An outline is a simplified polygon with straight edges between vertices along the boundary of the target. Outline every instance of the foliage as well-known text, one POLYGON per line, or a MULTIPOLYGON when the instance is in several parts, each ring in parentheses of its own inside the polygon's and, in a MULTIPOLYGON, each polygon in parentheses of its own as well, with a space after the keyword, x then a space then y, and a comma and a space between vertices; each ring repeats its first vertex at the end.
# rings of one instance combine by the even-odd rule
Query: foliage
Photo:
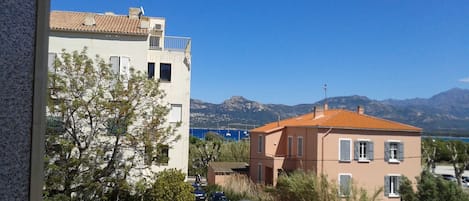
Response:
POLYGON ((401 197, 401 200, 406 201, 418 201, 417 196, 413 189, 412 183, 407 177, 403 176, 401 176, 400 180, 399 193, 401 197))
POLYGON ((236 201, 246 199, 254 201, 270 201, 275 199, 270 193, 264 191, 264 189, 262 186, 254 184, 250 179, 243 175, 234 175, 233 177, 229 178, 223 186, 215 185, 211 185, 207 186, 206 190, 207 194, 217 191, 223 191, 229 200, 236 201))
POLYGON ((200 143, 194 144, 190 144, 189 151, 189 163, 190 167, 189 170, 189 174, 193 174, 194 175, 198 174, 206 176, 207 172, 207 168, 209 163, 218 159, 220 152, 221 142, 217 141, 211 142, 213 141, 201 141, 200 143))
POLYGON ((235 142, 237 141, 233 141, 229 142, 226 142, 221 145, 220 154, 219 159, 218 157, 217 161, 232 162, 245 162, 249 163, 250 151, 250 143, 247 141, 241 141, 235 142))
POLYGON ((215 132, 210 131, 205 134, 205 139, 206 141, 217 142, 221 142, 226 141, 224 137, 219 134, 215 132))
MULTIPOLYGON (((459 186, 455 183, 451 181, 446 181, 441 178, 434 175, 427 171, 423 171, 417 179, 417 192, 415 193, 411 192, 410 189, 400 192, 402 196, 403 200, 408 201, 414 200, 427 201, 438 201, 442 200, 453 201, 469 201, 469 194, 466 192, 459 186)), ((404 185, 405 189, 409 187, 405 187, 405 186, 411 184, 404 184, 404 185)))
POLYGON ((447 149, 451 156, 451 157, 450 161, 453 166, 455 172, 455 176, 459 185, 461 185, 461 177, 469 163, 469 159, 468 144, 464 143, 460 141, 448 141, 445 148, 447 149))
POLYGON ((185 176, 181 171, 173 169, 169 169, 158 173, 157 174, 155 182, 152 187, 145 195, 145 200, 150 201, 165 201, 169 200, 174 201, 183 201, 194 200, 194 196, 192 193, 193 188, 188 182, 184 182, 185 176))
POLYGON ((163 103, 164 92, 159 89, 159 83, 153 79, 149 79, 140 72, 130 69, 129 76, 119 76, 113 73, 109 64, 105 63, 103 59, 98 56, 93 60, 87 56, 86 47, 80 52, 67 53, 64 49, 60 58, 54 61, 54 71, 49 73, 48 88, 48 127, 46 133, 45 177, 44 200, 106 200, 135 192, 134 185, 126 181, 131 177, 152 177, 150 165, 158 165, 159 160, 166 160, 161 152, 162 148, 179 139, 175 134, 176 126, 165 125, 166 116, 169 111, 167 105, 163 103), (146 170, 149 174, 143 174, 146 170))
POLYGON ((340 197, 336 185, 328 180, 326 176, 316 176, 315 173, 300 171, 296 171, 288 175, 283 173, 278 179, 275 191, 276 197, 280 200, 316 201, 322 201, 326 200, 331 201, 345 200, 350 201, 364 201, 377 200, 377 198, 382 191, 382 188, 375 191, 372 196, 369 196, 366 190, 359 188, 352 184, 350 196, 346 197, 340 197))

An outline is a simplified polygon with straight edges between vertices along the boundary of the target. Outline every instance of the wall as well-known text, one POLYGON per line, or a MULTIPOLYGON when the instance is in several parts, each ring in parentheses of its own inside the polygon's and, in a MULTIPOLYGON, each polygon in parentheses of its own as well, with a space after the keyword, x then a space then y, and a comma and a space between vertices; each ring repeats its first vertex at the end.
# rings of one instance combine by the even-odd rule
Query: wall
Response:
POLYGON ((0 109, 0 143, 1 147, 0 158, 0 200, 22 201, 27 200, 42 200, 43 170, 43 153, 45 125, 45 112, 47 63, 47 59, 49 0, 1 0, 0 5, 1 9, 0 16, 0 38, 1 42, 0 65, 2 70, 0 74, 0 101, 2 105, 0 109))
MULTIPOLYGON (((330 134, 325 138, 324 157, 324 172, 331 181, 337 182, 338 173, 350 173, 358 186, 362 186, 370 192, 384 186, 384 177, 388 174, 401 174, 407 176, 415 185, 416 181, 414 177, 418 176, 421 170, 420 148, 421 144, 420 137, 420 133, 415 132, 411 133, 405 132, 377 131, 343 130, 333 129, 330 134), (360 162, 353 160, 353 141, 358 139, 368 139, 374 142, 374 160, 367 163, 360 162), (388 140, 399 140, 404 142, 404 161, 397 164, 384 161, 384 143, 388 140), (352 139, 351 152, 351 157, 352 161, 350 163, 338 161, 339 155, 339 138, 348 138, 352 139)), ((318 140, 323 136, 326 129, 323 129, 318 136, 318 140)), ((383 196, 383 200, 400 200, 397 198, 393 198, 389 199, 383 196)), ((318 165, 319 173, 321 170, 321 161, 318 165)), ((317 147, 321 150, 321 143, 319 142, 317 147)), ((319 150, 318 159, 321 159, 319 150)))

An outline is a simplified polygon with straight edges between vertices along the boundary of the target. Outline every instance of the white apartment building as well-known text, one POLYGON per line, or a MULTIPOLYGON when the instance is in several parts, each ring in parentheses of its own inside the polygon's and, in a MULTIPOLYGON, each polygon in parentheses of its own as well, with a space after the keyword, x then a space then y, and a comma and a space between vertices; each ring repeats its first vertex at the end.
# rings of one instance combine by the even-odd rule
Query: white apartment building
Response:
POLYGON ((129 73, 129 68, 132 67, 136 70, 147 73, 148 77, 161 80, 160 88, 166 92, 165 101, 171 105, 171 110, 167 118, 169 123, 182 122, 176 133, 182 137, 176 143, 172 144, 168 151, 169 160, 167 164, 152 166, 153 171, 159 171, 170 168, 180 169, 187 174, 188 164, 190 93, 191 67, 191 39, 184 37, 165 36, 165 19, 160 17, 150 17, 144 16, 140 8, 129 8, 129 15, 119 15, 109 12, 103 14, 97 13, 72 12, 66 11, 52 11, 50 17, 49 56, 49 66, 54 57, 64 49, 68 52, 76 50, 81 51, 84 46, 88 47, 88 54, 92 59, 96 54, 110 63, 114 71, 124 75, 129 73))

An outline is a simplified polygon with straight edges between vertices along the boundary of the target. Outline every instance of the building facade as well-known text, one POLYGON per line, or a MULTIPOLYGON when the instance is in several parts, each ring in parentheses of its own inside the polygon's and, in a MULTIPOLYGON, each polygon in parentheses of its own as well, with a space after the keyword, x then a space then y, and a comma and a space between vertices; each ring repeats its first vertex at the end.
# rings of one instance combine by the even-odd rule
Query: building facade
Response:
POLYGON ((332 181, 337 182, 340 193, 345 196, 350 192, 349 186, 350 182, 371 192, 383 187, 383 200, 399 200, 399 186, 400 176, 406 176, 415 184, 415 177, 419 175, 421 170, 421 155, 420 151, 421 143, 421 129, 408 125, 365 115, 363 108, 358 107, 356 112, 336 109, 328 110, 327 106, 320 108, 315 108, 314 112, 297 117, 267 124, 261 127, 251 130, 250 176, 253 181, 269 185, 276 185, 277 179, 281 172, 289 172, 300 169, 314 172, 318 175, 324 174, 332 181))
POLYGON ((189 124, 191 65, 191 39, 186 37, 165 36, 165 19, 158 17, 148 17, 143 15, 143 11, 138 8, 130 8, 128 15, 119 15, 109 12, 103 14, 61 11, 52 11, 50 17, 49 56, 49 67, 53 61, 64 48, 67 52, 80 51, 86 46, 88 55, 92 58, 97 54, 111 65, 114 72, 123 76, 128 76, 130 67, 147 74, 149 79, 160 79, 160 89, 164 90, 166 95, 163 101, 171 107, 167 120, 169 124, 181 122, 181 126, 177 129, 177 133, 181 138, 170 146, 167 152, 169 159, 168 163, 152 166, 152 171, 160 171, 165 169, 174 168, 181 170, 187 174, 188 164, 189 124))

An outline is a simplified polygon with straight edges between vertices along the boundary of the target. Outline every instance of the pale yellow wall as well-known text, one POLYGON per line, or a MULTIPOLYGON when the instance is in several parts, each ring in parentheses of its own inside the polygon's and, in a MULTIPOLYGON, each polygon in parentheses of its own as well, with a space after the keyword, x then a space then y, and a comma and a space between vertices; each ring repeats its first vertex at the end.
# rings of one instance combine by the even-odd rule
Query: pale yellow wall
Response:
MULTIPOLYGON (((85 45, 88 47, 88 55, 94 58, 95 55, 99 55, 105 62, 109 63, 110 56, 124 56, 129 57, 131 66, 147 74, 148 62, 155 62, 155 78, 159 78, 159 63, 171 63, 172 67, 172 75, 171 82, 161 83, 161 89, 165 90, 166 96, 164 100, 167 104, 182 104, 182 125, 177 130, 176 134, 181 136, 180 140, 173 144, 169 151, 169 161, 167 166, 153 166, 151 170, 156 171, 171 168, 176 168, 181 170, 186 174, 188 167, 188 158, 189 136, 190 89, 191 71, 183 62, 185 57, 184 52, 172 52, 161 50, 149 50, 149 45, 148 36, 129 36, 106 34, 83 33, 67 32, 55 32, 50 33, 49 40, 49 52, 60 53, 64 47, 68 52, 75 50, 81 51, 85 45)), ((162 24, 163 31, 165 27, 164 18, 149 19, 151 24, 157 23, 162 24)))

